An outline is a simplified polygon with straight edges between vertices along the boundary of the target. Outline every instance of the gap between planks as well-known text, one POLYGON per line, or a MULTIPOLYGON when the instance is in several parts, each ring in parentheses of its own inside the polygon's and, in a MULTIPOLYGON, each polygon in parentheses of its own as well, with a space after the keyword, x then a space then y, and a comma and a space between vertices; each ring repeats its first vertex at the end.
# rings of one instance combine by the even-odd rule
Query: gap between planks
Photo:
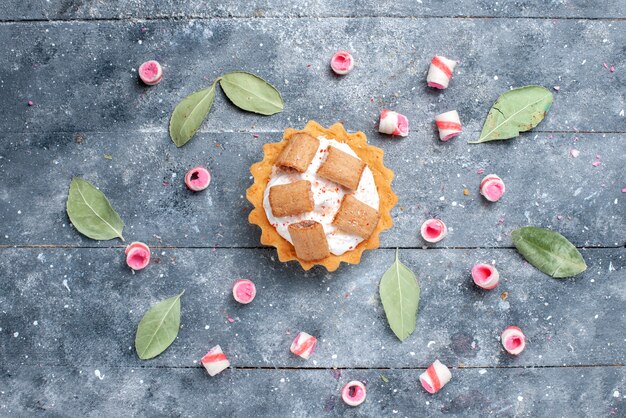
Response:
MULTIPOLYGON (((552 134, 598 135, 625 135, 626 131, 597 131, 575 130, 533 130, 528 133, 524 133, 524 136, 529 136, 534 133, 543 135, 552 134)), ((67 131, 3 131, 1 135, 17 135, 72 134, 80 133, 89 134, 120 134, 120 131, 99 131, 79 130, 67 131)), ((205 134, 209 135, 214 134, 282 134, 285 130, 198 130, 195 135, 200 135, 205 134)), ((154 134, 167 134, 170 132, 165 129, 139 129, 135 130, 127 130, 121 131, 125 133, 154 134)), ((464 131, 464 134, 480 134, 482 131, 464 131)))
MULTIPOLYGON (((126 248, 127 245, 98 246, 94 245, 90 246, 71 244, 17 244, 15 245, 0 245, 0 250, 7 249, 119 249, 126 248)), ((372 250, 470 250, 514 250, 515 246, 441 246, 437 247, 421 246, 409 246, 405 247, 399 246, 393 246, 389 247, 379 247, 372 250)), ((149 245, 153 249, 170 249, 193 250, 234 250, 238 249, 245 250, 270 250, 274 247, 260 246, 187 246, 165 245, 149 245)), ((625 248, 626 242, 622 245, 606 246, 576 246, 577 249, 588 250, 614 249, 625 248)))
MULTIPOLYGON (((368 367, 348 367, 344 366, 340 367, 323 367, 319 366, 313 367, 277 366, 230 366, 229 369, 240 370, 258 370, 281 371, 305 371, 360 370, 393 371, 399 370, 416 371, 426 370, 429 366, 403 367, 374 366, 368 367)), ((601 364, 579 365, 537 365, 523 366, 511 365, 503 366, 499 365, 493 366, 486 366, 482 365, 472 366, 459 365, 449 366, 449 368, 459 370, 492 369, 492 370, 513 369, 567 369, 612 368, 620 368, 626 365, 617 363, 619 364, 601 364)), ((113 369, 203 369, 202 364, 192 366, 146 365, 104 365, 99 367, 105 367, 113 369)), ((43 367, 50 368, 86 368, 93 367, 93 365, 58 365, 36 364, 2 364, 0 367, 35 367, 39 368, 43 367)))
POLYGON ((617 22, 626 21, 626 17, 595 17, 573 16, 500 16, 478 15, 447 15, 443 16, 437 15, 364 15, 360 16, 332 15, 293 15, 271 16, 218 16, 189 14, 191 15, 168 15, 137 17, 114 17, 68 18, 56 18, 48 19, 44 18, 16 19, 0 20, 0 25, 9 25, 39 23, 80 23, 103 22, 120 22, 137 23, 153 21, 173 22, 184 21, 207 21, 222 20, 226 21, 241 20, 256 20, 313 19, 352 19, 356 20, 377 19, 408 20, 427 19, 482 20, 564 20, 617 22))

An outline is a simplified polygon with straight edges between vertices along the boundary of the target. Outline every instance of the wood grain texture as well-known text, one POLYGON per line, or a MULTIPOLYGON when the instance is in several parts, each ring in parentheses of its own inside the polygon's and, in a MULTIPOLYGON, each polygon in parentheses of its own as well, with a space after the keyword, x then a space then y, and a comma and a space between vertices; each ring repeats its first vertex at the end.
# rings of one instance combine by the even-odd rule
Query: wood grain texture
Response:
POLYGON ((0 4, 0 127, 0 415, 5 416, 348 416, 624 416, 625 402, 626 251, 625 136, 626 0, 490 1, 485 0, 309 1, 123 0, 9 0, 0 4), (273 249, 259 247, 259 230, 246 222, 250 207, 243 196, 251 181, 248 167, 261 158, 263 143, 278 141, 286 127, 301 128, 311 118, 327 126, 341 120, 349 131, 363 130, 372 144, 385 150, 385 164, 397 173, 392 187, 401 200, 392 213, 395 227, 381 236, 382 249, 366 253, 360 265, 343 267, 331 274, 317 268, 305 273, 296 265, 279 263, 273 249), (177 150, 166 133, 170 112, 182 98, 231 70, 249 70, 277 86, 285 101, 285 111, 269 118, 240 112, 220 92, 197 137, 177 150), (155 244, 149 268, 134 274, 125 266, 122 246, 85 239, 72 228, 64 210, 70 178, 78 174, 100 186, 126 222, 125 238, 155 244), (554 107, 535 131, 501 144, 468 145, 465 140, 477 138, 491 104, 506 89, 536 83, 554 90, 554 107), (573 279, 553 280, 527 264, 511 246, 510 231, 527 224, 555 229, 580 247, 589 269, 573 279), (387 325, 377 292, 379 280, 393 258, 398 246, 401 260, 418 275, 422 289, 416 332, 400 344, 387 325), (136 325, 150 305, 182 290, 182 329, 171 347, 155 360, 141 362, 132 349, 136 325), (461 60, 447 91, 426 89, 425 76, 433 53, 461 60), (452 367, 453 379, 440 394, 428 395, 419 386, 418 375, 436 358, 452 367), (376 133, 377 116, 385 107, 408 115, 411 129, 408 139, 393 139, 376 133), (438 141, 433 115, 455 109, 459 112, 465 132, 447 144, 438 141), (501 274, 501 286, 488 293, 471 284, 470 269, 476 262, 495 262, 501 274), (419 224, 429 216, 445 219, 451 234, 431 249, 418 238, 419 224), (210 379, 197 361, 214 344, 222 345, 233 367, 210 379), (518 358, 505 354, 497 336, 512 324, 522 327, 528 339, 527 348, 518 358), (482 176, 493 172, 503 178, 508 190, 501 201, 490 205, 477 194, 482 176), (319 337, 318 349, 307 363, 289 353, 288 346, 300 329, 319 337), (353 378, 367 382, 368 400, 358 408, 346 408, 339 396, 340 387, 353 378), (182 183, 187 169, 206 164, 214 176, 206 192, 193 194, 182 183), (350 49, 356 60, 355 70, 345 78, 332 75, 327 62, 337 49, 350 49), (147 59, 156 59, 164 66, 164 80, 151 89, 138 82, 136 70, 147 59), (252 305, 235 304, 230 286, 239 278, 253 279, 259 291, 252 305))
POLYGON ((247 70, 264 78, 279 89, 285 101, 285 112, 269 117, 248 114, 237 109, 219 92, 203 131, 276 131, 314 119, 327 127, 340 119, 351 129, 374 129, 382 108, 395 110, 408 116, 413 139, 418 132, 432 131, 434 115, 453 109, 458 110, 465 132, 479 132, 489 109, 498 96, 511 87, 540 83, 548 88, 561 86, 547 119, 537 128, 541 131, 626 131, 620 111, 626 108, 623 92, 626 70, 626 21, 495 19, 455 19, 331 18, 327 19, 254 19, 128 22, 120 21, 0 25, 0 39, 4 40, 0 61, 7 63, 0 71, 0 99, 4 105, 0 120, 5 132, 93 132, 166 131, 171 110, 183 97, 210 84, 218 76, 232 70, 247 70), (431 58, 436 53, 460 60, 449 88, 442 92, 426 88, 425 77, 431 58), (156 58, 164 67, 164 79, 157 87, 144 87, 138 80, 136 70, 143 61, 156 58), (336 77, 329 68, 329 58, 339 48, 348 48, 356 59, 355 71, 345 77, 336 77), (614 73, 603 67, 604 62, 617 68, 614 73))
MULTIPOLYGON (((81 175, 101 188, 126 223, 125 239, 145 241, 149 244, 202 247, 258 247, 261 231, 247 220, 251 206, 245 199, 245 191, 252 183, 249 167, 261 159, 263 143, 280 141, 282 133, 262 134, 256 139, 251 133, 200 134, 182 149, 177 149, 164 133, 82 133, 23 135, 6 135, 0 139, 0 175, 6 181, 0 182, 1 245, 57 245, 110 246, 116 243, 101 243, 84 238, 71 227, 64 208, 71 176, 81 175), (188 169, 205 164, 212 173, 212 183, 206 191, 194 194, 185 188, 183 178, 188 169), (112 160, 104 159, 104 153, 112 155, 112 160)), ((525 225, 548 227, 560 232, 577 246, 619 247, 624 245, 626 226, 626 195, 620 191, 626 184, 626 173, 623 169, 626 136, 613 134, 534 134, 504 143, 473 145, 466 144, 461 137, 447 143, 438 141, 433 127, 401 141, 370 133, 369 142, 385 151, 384 163, 397 174, 392 186, 400 201, 392 212, 394 227, 380 235, 382 247, 420 247, 426 244, 419 236, 419 226, 426 218, 439 217, 447 223, 450 234, 436 247, 512 247, 510 231, 525 225), (491 172, 503 177, 507 191, 498 203, 489 203, 478 194, 480 180, 491 172), (568 155, 572 147, 581 151, 577 159, 568 155), (602 164, 595 168, 596 154, 601 157, 602 164), (467 187, 469 196, 462 194, 467 187)))
POLYGON ((243 2, 236 0, 189 0, 182 2, 175 0, 118 0, 114 2, 94 0, 65 0, 61 1, 31 0, 27 2, 16 0, 9 0, 2 6, 2 20, 49 19, 73 20, 78 19, 119 19, 140 18, 159 19, 182 18, 201 18, 282 17, 378 16, 416 17, 425 16, 474 16, 497 17, 525 17, 548 18, 556 17, 575 18, 613 18, 626 17, 626 3, 622 0, 613 1, 589 0, 524 0, 495 2, 487 0, 466 0, 459 2, 450 2, 443 0, 398 0, 391 2, 384 2, 372 0, 311 0, 304 2, 297 2, 286 0, 263 0, 251 2, 243 2))
POLYGON ((437 395, 429 395, 420 386, 418 377, 423 370, 227 370, 211 379, 202 368, 145 368, 109 367, 94 363, 89 365, 46 368, 23 366, 0 366, 0 382, 5 393, 0 402, 0 411, 7 415, 114 416, 127 415, 152 416, 208 416, 231 417, 261 416, 282 417, 317 417, 321 416, 352 417, 474 416, 517 417, 537 417, 550 416, 547 412, 556 411, 564 416, 588 417, 624 415, 623 389, 626 382, 625 368, 601 367, 593 368, 507 369, 452 369, 452 381, 437 395), (367 389, 367 400, 357 408, 350 408, 340 398, 341 387, 352 379, 365 381, 367 389), (382 382, 381 373, 388 377, 389 383, 382 382), (102 380, 95 376, 94 370, 99 370, 102 380))
POLYGON ((437 357, 447 365, 476 367, 594 365, 623 364, 626 352, 623 342, 626 313, 626 255, 622 249, 599 249, 582 251, 590 268, 574 279, 554 280, 530 266, 513 250, 400 250, 400 260, 416 274, 422 288, 416 331, 401 344, 388 327, 378 295, 378 281, 395 257, 395 250, 380 250, 365 254, 360 265, 343 267, 331 274, 319 266, 305 273, 296 263, 280 264, 271 249, 161 249, 153 251, 153 260, 147 268, 134 274, 126 267, 121 249, 4 249, 0 251, 5 280, 0 284, 1 330, 0 346, 5 364, 55 366, 89 365, 193 367, 209 348, 219 343, 235 367, 361 367, 365 368, 426 367, 437 357), (147 363, 139 360, 132 347, 137 323, 152 304, 183 290, 181 328, 177 339, 163 354, 147 363), (502 283, 492 292, 481 291, 472 284, 470 270, 476 262, 496 262, 502 283), (518 358, 505 353, 497 337, 509 325, 518 325, 528 337, 527 349, 518 358), (306 362, 288 352, 297 331, 304 331, 319 338, 314 356, 306 362), (258 292, 250 305, 238 305, 231 295, 232 284, 241 277, 254 281, 258 292), (503 302, 501 292, 509 293, 503 302))

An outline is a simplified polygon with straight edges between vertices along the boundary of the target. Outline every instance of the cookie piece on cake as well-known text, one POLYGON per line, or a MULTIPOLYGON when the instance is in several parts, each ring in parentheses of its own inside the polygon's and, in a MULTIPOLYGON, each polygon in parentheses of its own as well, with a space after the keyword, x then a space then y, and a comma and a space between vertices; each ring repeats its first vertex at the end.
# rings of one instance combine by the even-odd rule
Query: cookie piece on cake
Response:
POLYGON ((366 165, 363 161, 333 146, 328 146, 328 154, 326 159, 317 172, 319 176, 336 183, 350 190, 355 190, 358 186, 364 169, 366 165))
POLYGON ((288 228, 297 257, 306 261, 312 261, 324 259, 330 255, 328 244, 323 227, 320 223, 309 220, 296 223, 290 224, 288 228))
POLYGON ((306 171, 313 159, 319 147, 319 140, 305 133, 296 133, 290 137, 288 143, 279 156, 276 162, 277 167, 292 169, 298 172, 302 173, 306 171))
POLYGON ((351 234, 357 235, 365 239, 369 238, 378 224, 380 216, 377 210, 362 202, 350 194, 344 196, 340 207, 332 223, 337 226, 339 230, 351 234))
POLYGON ((306 180, 301 180, 293 183, 289 183, 280 185, 272 186, 269 191, 269 200, 273 215, 276 217, 290 216, 314 210, 314 201, 310 182, 306 180))

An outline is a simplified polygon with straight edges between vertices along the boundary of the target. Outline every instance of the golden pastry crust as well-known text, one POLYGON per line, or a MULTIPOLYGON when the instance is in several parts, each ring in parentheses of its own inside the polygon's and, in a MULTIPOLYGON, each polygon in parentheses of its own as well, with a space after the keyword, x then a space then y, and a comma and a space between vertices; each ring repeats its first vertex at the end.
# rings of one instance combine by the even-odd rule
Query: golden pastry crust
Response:
POLYGON ((283 136, 283 141, 263 145, 264 155, 263 160, 252 165, 250 171, 254 179, 254 184, 247 189, 246 197, 254 207, 249 216, 249 222, 258 226, 262 229, 261 238, 261 244, 276 247, 279 259, 282 263, 296 259, 305 270, 309 270, 315 265, 322 265, 329 271, 335 271, 341 263, 358 264, 364 250, 379 248, 379 236, 381 232, 391 228, 393 224, 390 211, 396 205, 398 200, 391 186, 394 175, 393 171, 385 167, 383 163, 384 152, 379 148, 367 144, 366 136, 362 132, 348 133, 339 122, 326 129, 314 121, 309 121, 303 130, 298 131, 291 128, 286 129, 283 136), (379 211, 381 218, 372 235, 367 239, 361 242, 355 249, 338 256, 332 254, 324 259, 315 261, 306 261, 299 259, 296 255, 294 247, 289 242, 279 235, 275 228, 269 223, 263 206, 264 192, 270 178, 273 166, 290 137, 298 132, 306 133, 316 138, 321 136, 348 144, 355 153, 365 162, 372 172, 379 196, 379 211))

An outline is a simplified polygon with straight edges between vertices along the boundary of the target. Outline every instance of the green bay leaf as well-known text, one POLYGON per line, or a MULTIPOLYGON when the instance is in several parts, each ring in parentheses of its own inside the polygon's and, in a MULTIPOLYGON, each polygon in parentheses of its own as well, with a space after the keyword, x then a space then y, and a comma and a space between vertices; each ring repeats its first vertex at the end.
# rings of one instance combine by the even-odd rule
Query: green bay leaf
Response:
POLYGON ((156 357, 168 348, 173 343, 177 336, 180 326, 180 299, 184 292, 184 289, 180 294, 162 301, 154 305, 145 313, 138 326, 136 334, 135 343, 136 352, 140 359, 145 360, 156 357))
POLYGON ((573 276, 586 270, 587 266, 582 256, 578 250, 573 244, 560 234, 548 229, 526 226, 513 231, 511 234, 512 240, 519 253, 532 265, 544 273, 556 278, 564 278, 573 276))
POLYGON ((541 86, 531 85, 504 92, 494 103, 487 116, 479 139, 475 141, 469 141, 469 143, 479 143, 491 141, 508 139, 519 136, 520 132, 529 131, 538 125, 544 118, 552 104, 553 96, 549 90, 541 86))
POLYGON ((171 115, 169 129, 170 137, 177 147, 185 145, 195 134, 207 116, 210 111, 214 101, 216 84, 218 80, 216 80, 210 87, 195 92, 188 96, 178 103, 171 115))
POLYGON ((264 115, 271 115, 281 112, 285 106, 283 100, 277 89, 269 83, 256 75, 250 73, 239 71, 224 74, 220 81, 220 84, 224 92, 233 104, 243 110, 264 115))
POLYGON ((412 334, 416 326, 416 319, 420 297, 420 287, 415 274, 399 261, 398 254, 396 250, 396 257, 394 262, 390 268, 384 273, 379 285, 379 291, 384 310, 390 327, 397 337, 402 341, 412 334))
POLYGON ((78 231, 89 238, 97 240, 109 240, 118 237, 123 240, 122 232, 124 227, 124 223, 117 212, 113 208, 104 194, 89 182, 79 177, 74 177, 71 182, 66 205, 66 209, 71 222, 78 231))

